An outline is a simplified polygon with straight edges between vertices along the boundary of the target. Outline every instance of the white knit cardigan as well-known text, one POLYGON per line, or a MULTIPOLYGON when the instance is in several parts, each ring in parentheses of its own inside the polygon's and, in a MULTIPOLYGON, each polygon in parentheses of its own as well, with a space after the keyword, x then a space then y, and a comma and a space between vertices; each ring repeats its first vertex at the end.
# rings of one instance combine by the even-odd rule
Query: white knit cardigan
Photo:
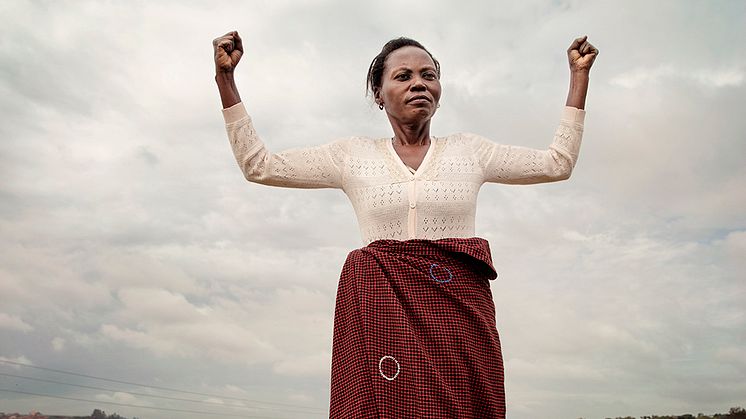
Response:
POLYGON ((477 195, 482 184, 486 182, 525 184, 557 181, 569 178, 577 160, 582 137, 585 111, 572 107, 565 107, 551 146, 546 150, 499 144, 475 134, 461 133, 443 137, 434 137, 419 168, 413 172, 405 165, 394 149, 391 138, 372 139, 361 137, 352 137, 317 146, 295 148, 277 153, 270 152, 258 135, 242 103, 223 110, 228 136, 237 162, 247 180, 265 185, 296 188, 341 188, 349 198, 356 214, 363 243, 368 244, 379 239, 433 239, 474 236, 477 195))

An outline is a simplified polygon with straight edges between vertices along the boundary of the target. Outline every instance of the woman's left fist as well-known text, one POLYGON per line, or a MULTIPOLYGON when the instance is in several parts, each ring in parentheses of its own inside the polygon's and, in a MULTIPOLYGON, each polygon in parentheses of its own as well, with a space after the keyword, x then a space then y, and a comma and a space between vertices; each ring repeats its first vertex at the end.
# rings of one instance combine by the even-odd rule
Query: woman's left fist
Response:
POLYGON ((589 72, 592 65, 599 52, 600 51, 587 41, 587 35, 580 38, 575 39, 568 49, 567 52, 571 72, 589 72))

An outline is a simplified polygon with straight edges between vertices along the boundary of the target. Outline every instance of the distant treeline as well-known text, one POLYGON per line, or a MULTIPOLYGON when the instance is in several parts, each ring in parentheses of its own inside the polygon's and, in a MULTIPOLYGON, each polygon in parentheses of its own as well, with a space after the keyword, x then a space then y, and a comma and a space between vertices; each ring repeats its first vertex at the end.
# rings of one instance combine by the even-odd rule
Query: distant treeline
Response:
MULTIPOLYGON (((129 419, 115 413, 108 415, 103 411, 98 409, 95 409, 92 414, 91 413, 90 419, 129 419)), ((138 419, 136 417, 132 419, 138 419)))
MULTIPOLYGON (((0 419, 72 419, 129 419, 115 413, 108 416, 103 410, 95 409, 91 415, 87 416, 69 416, 51 415, 47 415, 36 412, 25 414, 14 413, 10 414, 6 413, 0 413, 0 419)), ((138 419, 137 416, 131 419, 138 419)))
MULTIPOLYGON (((746 410, 740 407, 734 407, 730 409, 728 413, 708 415, 698 413, 696 416, 691 414, 677 415, 665 415, 661 416, 657 415, 647 416, 640 416, 639 419, 741 419, 746 419, 746 410)), ((607 419, 638 419, 637 417, 626 416, 628 417, 604 418, 607 419)))
MULTIPOLYGON (((634 417, 630 416, 613 418, 609 417, 604 419, 746 419, 746 410, 740 407, 733 407, 727 413, 708 415, 700 413, 695 416, 691 414, 677 415, 658 415, 634 417)), ((44 415, 37 413, 29 415, 13 414, 6 414, 0 413, 0 419, 16 418, 19 419, 129 419, 115 413, 108 416, 103 410, 95 409, 90 416, 66 416, 44 415)), ((136 416, 131 419, 138 419, 136 416)))

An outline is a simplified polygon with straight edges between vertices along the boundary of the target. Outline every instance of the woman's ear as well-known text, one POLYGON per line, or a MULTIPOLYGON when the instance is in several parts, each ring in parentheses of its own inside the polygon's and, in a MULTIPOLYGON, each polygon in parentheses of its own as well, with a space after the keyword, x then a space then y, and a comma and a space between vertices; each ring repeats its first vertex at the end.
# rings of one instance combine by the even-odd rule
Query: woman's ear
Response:
POLYGON ((381 97, 380 96, 380 88, 376 87, 374 87, 373 90, 373 94, 376 104, 381 105, 383 102, 381 97))

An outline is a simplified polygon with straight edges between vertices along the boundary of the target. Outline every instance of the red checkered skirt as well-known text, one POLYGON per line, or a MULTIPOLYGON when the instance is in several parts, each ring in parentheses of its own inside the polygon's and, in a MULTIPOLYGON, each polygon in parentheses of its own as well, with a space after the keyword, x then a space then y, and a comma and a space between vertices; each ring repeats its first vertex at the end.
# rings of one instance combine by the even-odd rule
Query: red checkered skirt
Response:
POLYGON ((464 238, 394 240, 379 240, 349 253, 341 274, 337 295, 334 325, 331 380, 330 418, 505 418, 505 402, 502 356, 489 280, 496 279, 488 242, 480 237, 464 238))

